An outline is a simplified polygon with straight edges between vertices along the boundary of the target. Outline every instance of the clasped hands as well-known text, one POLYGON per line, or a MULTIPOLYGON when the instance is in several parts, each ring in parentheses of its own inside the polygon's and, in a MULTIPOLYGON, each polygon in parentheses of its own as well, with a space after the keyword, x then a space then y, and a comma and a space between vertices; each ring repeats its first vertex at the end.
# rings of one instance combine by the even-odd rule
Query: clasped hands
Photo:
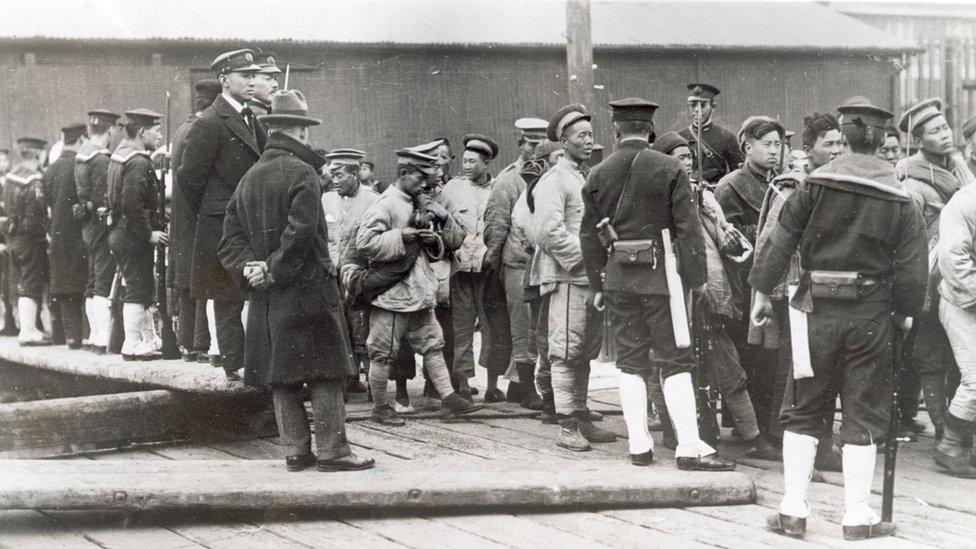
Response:
POLYGON ((243 268, 243 276, 251 287, 260 290, 267 289, 272 284, 273 280, 269 273, 268 266, 266 261, 248 261, 243 268))

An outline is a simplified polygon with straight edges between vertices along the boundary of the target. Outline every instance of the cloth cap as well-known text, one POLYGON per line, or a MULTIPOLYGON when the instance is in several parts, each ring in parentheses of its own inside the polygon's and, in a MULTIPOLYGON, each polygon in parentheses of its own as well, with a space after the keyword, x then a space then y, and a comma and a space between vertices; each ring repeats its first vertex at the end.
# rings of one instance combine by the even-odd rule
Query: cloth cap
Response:
POLYGON ((893 113, 874 105, 866 98, 862 96, 856 96, 848 99, 841 103, 836 109, 842 116, 841 125, 851 123, 855 120, 859 119, 866 125, 874 126, 883 129, 886 125, 888 120, 893 117, 893 113))
POLYGON ((212 72, 217 76, 233 72, 257 72, 261 70, 261 67, 255 63, 255 58, 253 50, 249 49, 241 49, 223 53, 215 58, 210 67, 212 72))
POLYGON ((586 108, 580 104, 571 104, 563 107, 556 111, 549 121, 547 128, 547 138, 551 141, 559 141, 565 129, 582 120, 591 120, 591 116, 587 112, 586 108))
POLYGON ((480 134, 469 134, 464 136, 462 140, 465 150, 472 150, 487 156, 488 160, 494 159, 497 155, 499 149, 497 143, 487 136, 480 134))
POLYGON ((324 158, 333 165, 359 165, 366 156, 365 152, 360 150, 349 148, 341 148, 332 150, 330 153, 324 155, 324 158))
POLYGON ((435 139, 435 140, 424 144, 411 147, 408 149, 420 153, 437 157, 436 149, 446 142, 444 139, 435 139))
POLYGON ((516 120, 515 127, 520 130, 520 137, 526 141, 532 143, 538 143, 546 138, 547 121, 537 118, 528 117, 516 120))
POLYGON ((47 141, 39 138, 29 137, 21 137, 16 140, 17 144, 23 149, 43 150, 47 146, 47 141))
POLYGON ((321 120, 309 116, 308 106, 304 96, 301 92, 295 89, 289 90, 279 90, 272 96, 271 105, 271 114, 257 116, 259 121, 269 123, 292 124, 303 126, 312 126, 322 124, 321 120))
POLYGON ((126 121, 126 125, 149 127, 159 124, 162 117, 162 115, 151 110, 143 108, 130 110, 125 112, 126 121))
POLYGON ((968 140, 976 131, 976 116, 973 116, 964 123, 962 129, 963 137, 968 140))
POLYGON ((70 141, 71 142, 75 141, 86 133, 87 128, 85 124, 80 122, 72 122, 61 128, 61 131, 66 142, 70 141))
POLYGON ((612 112, 611 121, 641 121, 652 122, 655 111, 659 108, 658 104, 639 98, 631 97, 609 102, 612 112))
POLYGON ((682 146, 688 147, 689 143, 675 131, 669 131, 657 139, 654 143, 651 148, 656 151, 666 154, 670 154, 675 149, 682 146))
POLYGON ((276 55, 274 52, 266 51, 262 51, 255 54, 256 63, 260 68, 259 72, 263 74, 279 74, 283 71, 276 65, 276 55))
POLYGON ((687 85, 690 94, 687 98, 687 101, 713 101, 716 95, 720 94, 720 90, 715 86, 705 83, 692 83, 687 85))
POLYGON ((554 152, 562 149, 562 145, 558 142, 554 142, 546 139, 537 144, 533 154, 533 158, 540 159, 544 159, 554 152))
POLYGON ((433 156, 421 153, 410 148, 406 148, 395 151, 397 158, 398 167, 403 167, 407 166, 415 168, 427 175, 434 175, 438 173, 439 168, 437 165, 438 158, 433 156))
POLYGON ((104 123, 114 124, 120 117, 121 115, 105 109, 95 109, 87 113, 89 119, 89 123, 93 125, 104 123))
POLYGON ((900 119, 898 129, 904 133, 909 134, 917 127, 924 124, 930 120, 941 114, 942 102, 940 98, 931 98, 922 101, 907 109, 902 115, 900 119), (911 125, 909 128, 909 121, 911 125))

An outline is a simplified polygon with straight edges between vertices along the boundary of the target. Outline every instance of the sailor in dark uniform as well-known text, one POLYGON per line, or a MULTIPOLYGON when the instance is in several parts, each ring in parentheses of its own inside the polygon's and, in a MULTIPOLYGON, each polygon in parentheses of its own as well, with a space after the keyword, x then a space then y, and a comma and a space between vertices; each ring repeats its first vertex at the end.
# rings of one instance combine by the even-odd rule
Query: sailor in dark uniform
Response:
POLYGON ((713 85, 703 83, 688 84, 689 95, 687 101, 691 124, 687 127, 677 131, 689 144, 693 155, 695 155, 696 168, 700 163, 704 181, 712 187, 725 175, 737 169, 743 161, 737 138, 732 132, 717 125, 712 119, 716 103, 715 98, 721 91, 713 85), (699 134, 701 138, 700 147, 698 141, 699 134))

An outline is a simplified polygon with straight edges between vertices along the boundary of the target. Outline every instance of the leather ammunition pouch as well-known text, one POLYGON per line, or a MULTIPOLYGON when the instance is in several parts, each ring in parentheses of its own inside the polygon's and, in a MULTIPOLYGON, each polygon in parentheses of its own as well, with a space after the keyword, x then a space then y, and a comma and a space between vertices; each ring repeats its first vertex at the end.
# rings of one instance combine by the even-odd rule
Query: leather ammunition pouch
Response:
POLYGON ((656 268, 658 255, 656 242, 652 239, 643 239, 639 240, 619 240, 613 243, 611 255, 611 261, 624 265, 647 265, 654 269, 656 268))
POLYGON ((810 295, 814 298, 831 299, 849 301, 856 301, 861 297, 862 287, 866 280, 857 272, 841 271, 815 271, 810 271, 810 295))

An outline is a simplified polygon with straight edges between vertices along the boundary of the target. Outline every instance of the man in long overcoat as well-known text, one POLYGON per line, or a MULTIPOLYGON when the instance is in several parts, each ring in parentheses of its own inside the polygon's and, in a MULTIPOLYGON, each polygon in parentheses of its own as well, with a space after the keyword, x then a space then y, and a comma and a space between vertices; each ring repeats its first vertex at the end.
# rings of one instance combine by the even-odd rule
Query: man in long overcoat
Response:
POLYGON ((45 199, 50 212, 49 234, 50 238, 49 257, 50 279, 50 290, 53 302, 59 307, 64 326, 66 342, 69 348, 80 349, 83 335, 82 313, 87 282, 88 258, 82 235, 85 216, 84 206, 79 203, 74 173, 76 155, 84 140, 86 126, 80 122, 67 125, 62 130, 64 146, 61 156, 45 170, 43 181, 45 199))
POLYGON ((355 456, 346 441, 343 389, 348 378, 356 373, 328 242, 318 171, 325 161, 307 146, 309 127, 321 121, 308 117, 305 97, 295 89, 276 94, 272 100, 273 112, 282 113, 262 116, 272 130, 267 147, 257 164, 246 174, 229 202, 218 252, 221 261, 238 286, 249 291, 251 300, 247 320, 248 335, 244 359, 244 381, 247 385, 270 387, 281 440, 289 452, 285 463, 291 472, 315 465, 323 472, 372 468, 374 460, 355 456), (317 456, 312 453, 308 418, 303 403, 303 386, 308 385, 314 412, 317 456))
POLYGON ((237 289, 217 258, 217 247, 221 237, 225 209, 242 176, 259 158, 267 137, 265 131, 245 102, 254 95, 255 75, 260 68, 254 61, 254 51, 246 49, 224 53, 215 59, 210 67, 221 83, 223 91, 190 127, 177 178, 191 209, 197 216, 192 263, 191 296, 212 301, 215 330, 222 365, 229 380, 240 380, 237 371, 243 366, 244 328, 241 319, 245 298, 243 293, 237 289))

